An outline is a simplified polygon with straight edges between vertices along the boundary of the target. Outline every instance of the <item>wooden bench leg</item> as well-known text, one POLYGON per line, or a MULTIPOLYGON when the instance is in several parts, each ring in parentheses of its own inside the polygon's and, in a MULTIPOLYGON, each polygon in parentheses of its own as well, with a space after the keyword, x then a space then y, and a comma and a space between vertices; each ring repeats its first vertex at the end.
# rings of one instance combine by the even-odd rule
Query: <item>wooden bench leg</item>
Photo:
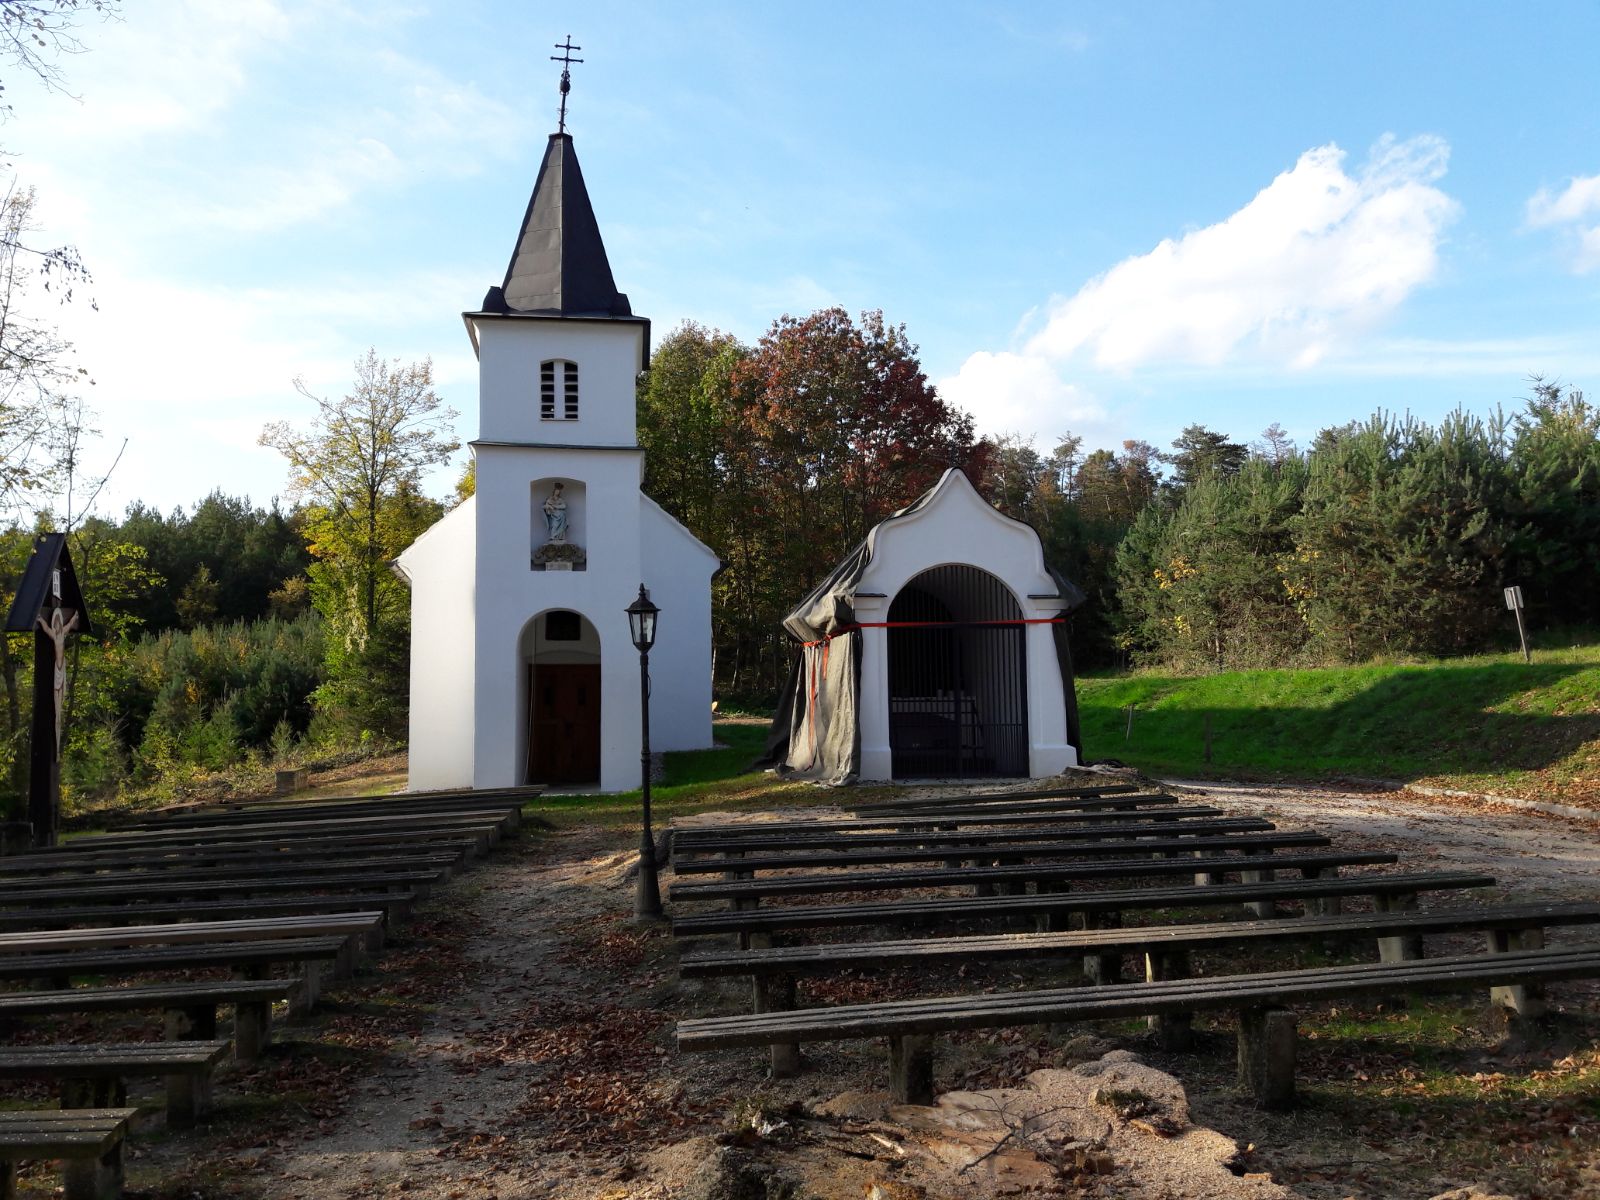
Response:
POLYGON ((323 964, 313 961, 306 961, 299 964, 299 986, 291 990, 289 997, 289 1014, 293 1017, 303 1016, 313 1011, 319 1002, 321 994, 323 964))
MULTIPOLYGON (((1303 903, 1304 911, 1307 916, 1339 916, 1342 911, 1341 897, 1336 896, 1306 899, 1303 903)), ((1306 879, 1324 879, 1339 878, 1341 869, 1335 866, 1326 868, 1302 868, 1302 877, 1306 879)))
POLYGON ((60 1081, 59 1086, 60 1107, 64 1109, 81 1108, 113 1108, 126 1106, 126 1084, 122 1078, 68 1078, 60 1081))
POLYGON ((1281 1008, 1245 1009, 1239 1013, 1238 1056, 1239 1085, 1250 1092, 1260 1107, 1271 1110, 1287 1109, 1293 1106, 1295 1096, 1296 1034, 1296 1017, 1291 1010, 1281 1008))
MULTIPOLYGON (((1378 938, 1380 962, 1396 962, 1418 960, 1424 958, 1423 939, 1419 933, 1399 936, 1378 938)), ((1375 910, 1381 913, 1396 913, 1417 911, 1418 901, 1416 893, 1399 893, 1386 896, 1381 895, 1374 898, 1375 910)))
POLYGON ((124 1181, 122 1139, 118 1139, 103 1155, 93 1159, 69 1159, 64 1162, 62 1175, 64 1200, 121 1200, 124 1181))
POLYGON ((0 1200, 16 1200, 17 1195, 16 1174, 16 1164, 10 1161, 0 1161, 0 1200))
MULTIPOLYGON (((1193 878, 1195 886, 1214 886, 1218 881, 1218 876, 1213 872, 1196 872, 1193 878)), ((1202 850, 1189 851, 1190 856, 1197 859, 1206 857, 1207 852, 1202 850)))
MULTIPOLYGON (((1275 902, 1270 900, 1247 901, 1244 906, 1250 915, 1263 919, 1274 919, 1277 915, 1275 902)), ((1276 875, 1271 867, 1251 870, 1241 870, 1240 879, 1242 883, 1264 883, 1273 881, 1276 875)), ((1267 855, 1259 855, 1256 850, 1247 849, 1242 852, 1246 857, 1271 857, 1267 855)))
POLYGON ((209 1106, 211 1083, 211 1072, 209 1067, 204 1070, 171 1074, 166 1076, 167 1120, 169 1127, 184 1128, 191 1126, 205 1113, 209 1106))
MULTIPOLYGON (((1147 1016, 1147 1027, 1156 1032, 1161 1049, 1171 1051, 1184 1051, 1192 1047, 1192 1012, 1173 1012, 1147 1016)), ((1190 973, 1188 953, 1181 950, 1169 950, 1146 953, 1146 979, 1150 982, 1188 978, 1190 973)))
MULTIPOLYGON (((796 981, 793 975, 755 975, 753 979, 753 1012, 758 1013, 793 1010, 796 1005, 796 981)), ((800 1070, 800 1048, 798 1042, 778 1042, 771 1045, 771 1077, 775 1079, 792 1077, 800 1070)))
MULTIPOLYGON (((1530 1019, 1544 1015, 1546 1008, 1544 987, 1539 984, 1522 984, 1491 987, 1490 992, 1491 1004, 1504 1009, 1515 1018, 1530 1019)), ((1544 948, 1544 930, 1535 928, 1526 930, 1492 930, 1488 932, 1488 949, 1490 953, 1503 953, 1519 950, 1535 950, 1544 948)))
POLYGON ((170 1041, 197 1040, 212 1040, 216 1038, 217 1019, 215 1003, 205 1003, 167 1009, 164 1016, 164 1038, 170 1041))
MULTIPOLYGON (((1089 985, 1114 984, 1122 982, 1122 953, 1091 954, 1084 955, 1083 971, 1089 985)), ((1120 927, 1120 913, 1115 911, 1085 914, 1085 929, 1114 929, 1120 927)))
POLYGON ((270 1043, 271 1031, 271 1002, 262 1000, 235 1003, 234 1032, 235 1056, 240 1063, 254 1061, 260 1057, 270 1043))
POLYGON ((890 1094, 896 1103, 920 1105, 930 1105, 934 1103, 932 1039, 927 1035, 907 1035, 889 1037, 890 1094))
POLYGON ((353 977, 355 973, 355 967, 358 950, 353 937, 344 943, 333 962, 331 973, 333 980, 347 980, 353 977))
MULTIPOLYGON (((1068 931, 1072 914, 1063 912, 1038 913, 1035 922, 1036 931, 1043 933, 1068 931)), ((1037 895, 1064 895, 1070 893, 1070 883, 1057 881, 1040 881, 1037 886, 1037 895)))

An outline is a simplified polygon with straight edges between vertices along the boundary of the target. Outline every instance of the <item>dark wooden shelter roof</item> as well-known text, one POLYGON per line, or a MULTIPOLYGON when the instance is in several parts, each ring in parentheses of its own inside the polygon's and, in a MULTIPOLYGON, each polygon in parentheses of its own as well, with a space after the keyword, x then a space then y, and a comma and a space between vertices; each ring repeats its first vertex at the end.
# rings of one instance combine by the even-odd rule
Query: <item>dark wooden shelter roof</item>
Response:
POLYGON ((61 605, 80 614, 75 632, 89 635, 93 632, 88 611, 66 543, 66 536, 61 533, 46 533, 36 535, 32 554, 27 564, 4 627, 6 632, 29 632, 34 630, 37 618, 49 607, 52 596, 52 572, 59 566, 61 573, 61 605))

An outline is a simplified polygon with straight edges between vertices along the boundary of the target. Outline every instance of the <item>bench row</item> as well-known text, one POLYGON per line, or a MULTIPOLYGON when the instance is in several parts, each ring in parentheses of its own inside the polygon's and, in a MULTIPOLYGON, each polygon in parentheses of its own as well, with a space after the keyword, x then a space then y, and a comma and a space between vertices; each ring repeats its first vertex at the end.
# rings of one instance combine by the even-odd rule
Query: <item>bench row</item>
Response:
MULTIPOLYGON (((1294 1100, 1295 1020, 1290 1005, 1352 996, 1538 986, 1561 980, 1600 977, 1600 949, 1525 950, 1394 963, 1381 962, 1232 976, 919 999, 693 1019, 678 1023, 677 1039, 680 1052, 884 1037, 889 1041, 890 1088, 897 1102, 917 1104, 933 1103, 933 1035, 959 1031, 1224 1010, 1239 1013, 1239 1080, 1264 1108, 1287 1108, 1294 1100)), ((1498 991, 1492 998, 1504 1004, 1507 993, 1498 991)))

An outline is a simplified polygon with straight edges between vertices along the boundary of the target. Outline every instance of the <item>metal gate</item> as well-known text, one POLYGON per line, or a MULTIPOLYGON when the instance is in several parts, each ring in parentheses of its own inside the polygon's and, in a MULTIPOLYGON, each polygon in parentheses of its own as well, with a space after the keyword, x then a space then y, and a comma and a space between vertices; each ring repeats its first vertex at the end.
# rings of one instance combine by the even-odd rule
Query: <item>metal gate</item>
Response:
POLYGON ((890 606, 888 637, 889 713, 892 776, 898 779, 917 777, 1027 776, 1028 770, 1028 730, 1025 631, 1016 599, 996 577, 973 566, 949 565, 926 570, 906 584, 890 606))

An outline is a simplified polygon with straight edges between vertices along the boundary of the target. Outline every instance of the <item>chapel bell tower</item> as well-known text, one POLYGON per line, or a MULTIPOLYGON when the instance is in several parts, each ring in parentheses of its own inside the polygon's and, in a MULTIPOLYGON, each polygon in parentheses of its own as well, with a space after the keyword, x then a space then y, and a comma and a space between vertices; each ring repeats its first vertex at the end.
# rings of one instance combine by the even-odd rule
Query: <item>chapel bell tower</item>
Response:
POLYGON ((618 291, 572 141, 564 126, 567 74, 563 72, 562 126, 549 139, 502 283, 489 288, 479 309, 462 314, 479 362, 479 431, 475 440, 476 494, 424 534, 397 562, 413 590, 411 787, 503 788, 536 783, 559 789, 627 790, 640 785, 639 661, 629 638, 625 610, 643 582, 662 611, 662 634, 653 655, 652 743, 665 751, 710 746, 710 577, 719 564, 713 553, 641 491, 645 458, 636 437, 636 382, 648 365, 650 326, 618 291))

